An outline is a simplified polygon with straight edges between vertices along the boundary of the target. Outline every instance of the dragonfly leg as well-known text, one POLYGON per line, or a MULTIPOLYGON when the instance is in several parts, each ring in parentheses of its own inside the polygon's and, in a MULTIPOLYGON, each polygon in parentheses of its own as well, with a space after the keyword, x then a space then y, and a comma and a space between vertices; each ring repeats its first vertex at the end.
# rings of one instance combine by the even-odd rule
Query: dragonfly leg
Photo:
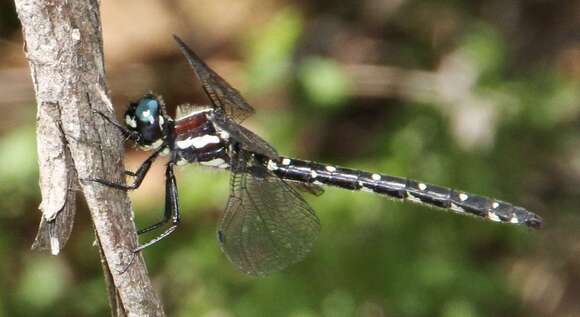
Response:
MULTIPOLYGON (((138 234, 140 235, 154 230, 157 229, 166 224, 170 221, 173 212, 172 208, 168 207, 170 202, 169 201, 169 197, 174 195, 169 192, 173 190, 170 186, 169 188, 166 182, 166 199, 164 213, 162 220, 154 224, 142 229, 138 230, 138 234)), ((176 198, 178 193, 174 193, 176 198)))
POLYGON ((144 179, 152 164, 164 148, 164 146, 162 146, 147 158, 141 165, 135 173, 129 171, 125 171, 125 174, 135 177, 132 184, 128 185, 115 183, 104 179, 93 178, 83 179, 86 181, 91 181, 95 182, 111 187, 122 190, 133 190, 139 187, 144 179))
POLYGON ((137 176, 136 172, 132 172, 132 171, 127 170, 123 173, 125 173, 125 175, 135 177, 137 176))
POLYGON ((135 249, 134 252, 138 252, 162 240, 174 232, 177 228, 180 222, 180 217, 177 186, 175 176, 173 170, 174 164, 173 162, 169 162, 166 169, 166 193, 165 206, 164 219, 160 222, 142 230, 138 233, 141 233, 153 230, 161 226, 170 220, 171 224, 169 228, 161 234, 153 239, 135 249))
POLYGON ((93 110, 93 112, 99 115, 118 129, 123 135, 126 139, 130 139, 137 143, 139 143, 140 137, 139 133, 137 131, 133 131, 122 125, 115 120, 111 118, 107 115, 97 110, 93 110))

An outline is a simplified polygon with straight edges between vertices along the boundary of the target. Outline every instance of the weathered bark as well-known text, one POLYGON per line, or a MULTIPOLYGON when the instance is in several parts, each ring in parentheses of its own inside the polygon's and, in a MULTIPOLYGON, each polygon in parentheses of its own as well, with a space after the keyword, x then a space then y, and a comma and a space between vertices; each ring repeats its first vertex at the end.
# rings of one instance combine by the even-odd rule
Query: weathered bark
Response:
POLYGON ((132 219, 131 205, 126 193, 91 182, 79 182, 78 179, 93 178, 106 178, 121 181, 124 177, 122 137, 119 132, 92 111, 94 108, 113 116, 112 111, 99 91, 106 91, 99 8, 99 2, 95 0, 64 1, 14 0, 23 29, 26 54, 31 70, 38 108, 37 118, 38 148, 43 218, 35 247, 51 249, 56 254, 67 240, 73 222, 75 190, 81 190, 89 207, 94 225, 106 280, 109 284, 110 300, 114 316, 164 316, 163 308, 154 292, 143 259, 139 256, 127 267, 133 256, 132 249, 136 247, 136 229, 132 219))

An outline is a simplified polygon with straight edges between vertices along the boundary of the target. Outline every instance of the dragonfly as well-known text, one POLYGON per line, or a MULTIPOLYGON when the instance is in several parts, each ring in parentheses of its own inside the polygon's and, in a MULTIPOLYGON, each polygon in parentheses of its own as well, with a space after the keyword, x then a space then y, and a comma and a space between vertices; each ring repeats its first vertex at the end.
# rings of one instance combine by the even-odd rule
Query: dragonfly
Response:
POLYGON ((238 270, 250 275, 260 276, 281 270, 304 259, 311 250, 320 233, 320 220, 302 196, 302 192, 321 195, 323 185, 358 191, 364 191, 447 210, 458 214, 469 215, 496 222, 538 228, 543 224, 542 218, 526 209, 504 201, 406 178, 364 171, 282 156, 266 141, 240 124, 255 111, 239 92, 213 70, 182 40, 174 34, 174 38, 211 103, 207 105, 181 105, 177 107, 175 119, 168 115, 163 100, 156 95, 147 94, 131 104, 124 115, 124 125, 100 112, 101 116, 119 129, 126 137, 151 154, 135 172, 127 171, 127 175, 134 177, 130 184, 118 183, 103 179, 89 179, 101 184, 126 191, 138 188, 155 160, 161 155, 169 156, 165 171, 165 207, 162 220, 138 231, 141 234, 166 227, 159 235, 134 249, 136 253, 162 240, 172 234, 180 224, 180 210, 177 184, 174 172, 175 166, 193 163, 230 171, 230 192, 226 207, 217 229, 217 238, 224 253, 238 270))

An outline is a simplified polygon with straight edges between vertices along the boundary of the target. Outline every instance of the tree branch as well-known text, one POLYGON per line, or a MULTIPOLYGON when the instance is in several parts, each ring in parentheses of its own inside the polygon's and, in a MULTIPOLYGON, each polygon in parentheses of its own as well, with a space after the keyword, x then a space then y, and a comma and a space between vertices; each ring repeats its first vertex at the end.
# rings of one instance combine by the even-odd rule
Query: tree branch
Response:
POLYGON ((25 50, 30 67, 37 101, 37 134, 43 217, 37 239, 34 246, 38 248, 50 248, 55 255, 65 243, 72 228, 74 209, 74 191, 80 188, 84 194, 94 225, 106 280, 109 285, 110 301, 114 316, 165 316, 161 304, 154 292, 142 256, 137 256, 131 265, 127 267, 133 256, 132 250, 136 247, 136 232, 129 200, 126 193, 91 182, 79 183, 78 178, 103 178, 120 180, 124 178, 122 138, 116 129, 112 129, 101 117, 93 115, 92 108, 114 115, 98 91, 106 91, 99 10, 98 0, 59 1, 15 0, 17 11, 23 27, 25 50))

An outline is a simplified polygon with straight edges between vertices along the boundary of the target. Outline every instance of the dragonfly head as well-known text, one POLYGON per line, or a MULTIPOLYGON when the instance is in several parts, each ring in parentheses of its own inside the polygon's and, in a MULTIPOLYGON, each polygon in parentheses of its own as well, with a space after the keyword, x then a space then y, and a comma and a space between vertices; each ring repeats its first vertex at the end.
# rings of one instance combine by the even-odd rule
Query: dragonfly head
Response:
POLYGON ((163 143, 163 139, 165 135, 164 130, 166 130, 168 121, 170 121, 168 117, 166 117, 162 100, 152 94, 147 94, 136 102, 132 102, 125 114, 124 118, 126 126, 131 130, 137 132, 139 136, 137 143, 142 147, 146 149, 154 149, 159 147, 163 143))

